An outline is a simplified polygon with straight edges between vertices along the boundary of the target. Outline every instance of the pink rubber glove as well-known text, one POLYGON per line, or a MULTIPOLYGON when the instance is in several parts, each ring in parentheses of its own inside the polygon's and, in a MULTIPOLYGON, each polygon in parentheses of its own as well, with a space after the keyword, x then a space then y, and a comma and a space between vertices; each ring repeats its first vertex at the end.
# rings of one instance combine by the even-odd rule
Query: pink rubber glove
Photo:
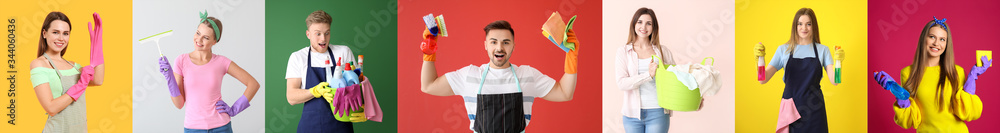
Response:
POLYGON ((94 65, 89 65, 82 68, 81 67, 80 77, 77 83, 70 87, 66 94, 70 96, 74 101, 78 99, 79 97, 83 95, 84 92, 89 84, 89 82, 93 79, 94 71, 94 65))
POLYGON ((94 21, 94 25, 92 28, 90 22, 88 22, 88 28, 90 35, 91 42, 91 46, 90 57, 91 65, 95 66, 99 65, 104 64, 103 47, 102 42, 103 44, 103 30, 102 21, 98 13, 95 12, 93 15, 94 21))
POLYGON ((334 113, 342 117, 352 110, 357 110, 361 109, 363 102, 361 89, 360 84, 356 84, 342 88, 338 88, 333 99, 332 103, 336 109, 334 113))

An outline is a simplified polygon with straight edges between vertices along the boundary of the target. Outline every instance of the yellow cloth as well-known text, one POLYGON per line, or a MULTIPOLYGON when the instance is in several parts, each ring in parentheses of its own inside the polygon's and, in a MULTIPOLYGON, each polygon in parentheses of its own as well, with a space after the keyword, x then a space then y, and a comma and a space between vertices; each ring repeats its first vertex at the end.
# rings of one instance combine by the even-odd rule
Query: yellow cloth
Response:
MULTIPOLYGON (((971 121, 980 118, 982 112, 983 106, 982 102, 978 96, 969 94, 963 90, 959 90, 956 94, 952 95, 953 88, 949 80, 940 91, 936 88, 940 74, 940 66, 933 67, 926 67, 921 82, 916 90, 917 92, 910 98, 911 106, 907 108, 901 108, 894 105, 895 119, 896 124, 904 128, 914 128, 919 132, 961 132, 965 133, 969 132, 967 127, 964 121, 971 121), (943 101, 938 99, 945 99, 943 101)), ((901 72, 901 83, 905 83, 910 76, 911 67, 906 67, 901 72)), ((964 84, 965 79, 964 70, 962 67, 956 65, 956 70, 958 73, 958 79, 960 84, 964 84)))

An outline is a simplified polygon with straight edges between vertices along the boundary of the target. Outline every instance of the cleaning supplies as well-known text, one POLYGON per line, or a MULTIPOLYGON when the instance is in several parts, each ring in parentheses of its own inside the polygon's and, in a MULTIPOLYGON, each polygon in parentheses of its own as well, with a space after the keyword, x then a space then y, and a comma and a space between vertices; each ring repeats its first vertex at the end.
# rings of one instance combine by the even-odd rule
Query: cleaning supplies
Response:
POLYGON ((842 63, 845 57, 844 49, 841 48, 841 46, 835 46, 834 58, 835 60, 835 83, 841 83, 841 71, 842 63))
POLYGON ((755 46, 755 53, 757 60, 757 80, 760 81, 764 81, 765 79, 765 70, 764 47, 761 41, 756 45, 755 46))
POLYGON ((571 50, 575 50, 575 44, 566 44, 567 35, 566 32, 571 29, 574 22, 577 16, 573 16, 567 23, 565 23, 558 12, 553 12, 547 20, 542 26, 542 34, 554 44, 566 52, 568 52, 571 50))
MULTIPOLYGON (((992 60, 992 51, 990 50, 976 50, 976 66, 983 66, 983 64, 982 60, 979 59, 984 56, 988 57, 987 58, 987 59, 992 60)), ((990 65, 992 65, 991 63, 990 65)))
POLYGON ((158 52, 159 52, 161 56, 164 56, 160 47, 159 43, 158 43, 161 38, 172 35, 172 30, 168 30, 168 31, 163 32, 150 36, 143 38, 138 41, 141 43, 145 43, 151 41, 152 41, 156 44, 158 52))
POLYGON ((877 71, 879 72, 874 72, 873 76, 878 84, 884 88, 882 89, 888 90, 894 95, 897 101, 897 103, 900 107, 905 108, 909 107, 909 100, 908 100, 910 96, 909 92, 902 87, 887 73, 883 71, 877 71))

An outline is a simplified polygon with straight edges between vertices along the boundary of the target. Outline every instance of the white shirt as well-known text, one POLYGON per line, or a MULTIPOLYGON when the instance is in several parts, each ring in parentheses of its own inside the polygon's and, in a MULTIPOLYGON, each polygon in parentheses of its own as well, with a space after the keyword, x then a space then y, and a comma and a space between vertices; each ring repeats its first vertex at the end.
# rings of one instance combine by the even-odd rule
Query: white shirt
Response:
MULTIPOLYGON (((639 86, 640 102, 640 109, 652 109, 663 108, 658 105, 656 90, 655 80, 650 80, 643 83, 639 86)), ((652 62, 652 58, 647 58, 643 59, 639 59, 636 66, 648 66, 652 62)), ((639 75, 648 75, 649 71, 648 67, 645 69, 638 69, 639 75)), ((667 67, 665 66, 659 66, 662 67, 667 67)))
MULTIPOLYGON (((446 73, 445 76, 454 93, 462 96, 465 104, 466 111, 470 116, 475 115, 477 107, 476 103, 484 68, 489 67, 488 64, 483 64, 477 67, 470 65, 462 68, 456 71, 446 73)), ((555 84, 555 80, 543 74, 536 69, 526 65, 518 66, 511 64, 514 69, 519 80, 524 99, 523 103, 525 115, 530 117, 532 105, 535 97, 543 97, 550 92, 552 88, 555 84)), ((495 69, 491 68, 485 78, 486 78, 482 86, 482 94, 492 94, 515 93, 519 90, 510 68, 502 69, 495 69)), ((470 118, 470 129, 471 131, 475 121, 470 118)), ((531 122, 527 118, 526 123, 531 122)))
POLYGON ((302 78, 301 89, 305 89, 312 88, 312 86, 306 86, 305 83, 306 82, 305 78, 307 70, 306 64, 306 60, 307 52, 311 52, 311 58, 310 56, 312 62, 311 67, 330 67, 326 63, 327 60, 330 60, 331 64, 336 63, 337 59, 342 59, 342 62, 350 62, 355 60, 353 53, 348 46, 341 45, 329 45, 330 50, 326 52, 333 52, 333 58, 330 58, 330 54, 326 53, 319 53, 315 51, 310 50, 310 47, 306 47, 294 52, 290 55, 286 69, 286 73, 285 78, 302 78))

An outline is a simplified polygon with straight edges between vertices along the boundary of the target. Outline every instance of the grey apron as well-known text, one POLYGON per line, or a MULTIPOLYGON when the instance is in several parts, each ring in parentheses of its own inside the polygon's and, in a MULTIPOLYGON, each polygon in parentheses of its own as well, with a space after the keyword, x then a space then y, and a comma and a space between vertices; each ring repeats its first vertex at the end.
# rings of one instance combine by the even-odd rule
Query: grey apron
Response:
MULTIPOLYGON (((87 131, 86 109, 85 94, 80 96, 77 100, 73 102, 57 114, 48 117, 45 124, 42 133, 86 133, 87 131)), ((59 77, 62 89, 64 95, 69 89, 69 88, 76 84, 79 79, 79 74, 67 75, 62 75, 58 69, 47 55, 43 55, 48 61, 59 77)), ((67 63, 72 64, 67 61, 67 63)))

